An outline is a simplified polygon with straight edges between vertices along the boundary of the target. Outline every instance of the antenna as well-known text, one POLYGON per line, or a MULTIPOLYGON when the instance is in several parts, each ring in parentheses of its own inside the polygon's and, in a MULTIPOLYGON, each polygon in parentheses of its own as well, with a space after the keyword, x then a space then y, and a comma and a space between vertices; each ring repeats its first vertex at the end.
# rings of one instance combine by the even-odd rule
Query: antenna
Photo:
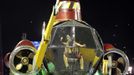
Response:
POLYGON ((22 38, 23 40, 27 39, 27 34, 26 33, 22 33, 22 38))

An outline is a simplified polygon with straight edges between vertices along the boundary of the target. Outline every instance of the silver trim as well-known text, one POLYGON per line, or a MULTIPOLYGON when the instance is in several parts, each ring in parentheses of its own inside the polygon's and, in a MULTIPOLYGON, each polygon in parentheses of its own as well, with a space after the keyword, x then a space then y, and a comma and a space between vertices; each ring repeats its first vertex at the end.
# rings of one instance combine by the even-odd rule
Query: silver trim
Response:
POLYGON ((103 58, 107 55, 112 53, 116 53, 122 56, 125 62, 125 68, 122 74, 122 75, 126 75, 128 71, 129 64, 129 60, 126 54, 122 51, 118 49, 114 48, 113 50, 109 51, 108 52, 104 54, 103 58))
POLYGON ((36 49, 33 47, 25 45, 21 46, 19 46, 14 49, 11 54, 9 58, 9 67, 13 75, 32 75, 37 73, 37 70, 36 72, 32 72, 22 73, 16 70, 16 68, 15 68, 13 63, 15 62, 13 61, 15 56, 18 52, 23 50, 26 49, 27 49, 33 52, 36 52, 36 49))

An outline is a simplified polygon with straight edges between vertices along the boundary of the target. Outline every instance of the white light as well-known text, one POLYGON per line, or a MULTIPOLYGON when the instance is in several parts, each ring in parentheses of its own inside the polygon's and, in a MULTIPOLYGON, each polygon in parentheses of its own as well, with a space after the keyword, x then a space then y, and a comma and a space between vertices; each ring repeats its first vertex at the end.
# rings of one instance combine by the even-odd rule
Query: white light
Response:
POLYGON ((42 30, 42 35, 46 34, 45 33, 45 30, 46 24, 44 20, 42 30))
POLYGON ((130 66, 129 68, 128 66, 128 73, 131 74, 132 74, 132 69, 134 69, 130 66))

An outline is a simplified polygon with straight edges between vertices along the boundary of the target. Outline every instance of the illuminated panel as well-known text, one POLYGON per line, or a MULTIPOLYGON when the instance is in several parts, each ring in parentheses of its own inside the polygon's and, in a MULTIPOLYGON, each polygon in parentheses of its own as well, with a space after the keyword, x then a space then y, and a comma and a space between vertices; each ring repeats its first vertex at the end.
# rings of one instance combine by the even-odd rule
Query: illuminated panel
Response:
POLYGON ((38 49, 39 45, 40 45, 40 41, 32 41, 32 42, 36 49, 38 49))

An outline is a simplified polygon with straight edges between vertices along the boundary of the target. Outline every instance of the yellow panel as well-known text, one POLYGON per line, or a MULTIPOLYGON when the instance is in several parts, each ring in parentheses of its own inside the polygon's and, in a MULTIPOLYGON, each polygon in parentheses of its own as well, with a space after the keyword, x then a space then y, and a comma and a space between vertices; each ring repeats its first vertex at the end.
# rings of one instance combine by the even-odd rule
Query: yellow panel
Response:
POLYGON ((77 7, 77 3, 74 3, 73 9, 76 9, 77 7))
POLYGON ((95 66, 97 62, 100 58, 97 56, 96 55, 93 61, 93 66, 95 66))
POLYGON ((48 23, 46 30, 44 33, 46 34, 44 35, 42 35, 42 39, 37 52, 36 51, 34 62, 35 66, 34 64, 34 69, 38 69, 42 67, 41 66, 43 62, 44 56, 48 46, 50 39, 52 29, 53 25, 54 21, 55 23, 54 9, 54 7, 48 23))
POLYGON ((93 61, 96 55, 95 50, 90 48, 80 48, 80 52, 82 55, 84 59, 84 62, 88 62, 93 61))
POLYGON ((108 60, 103 60, 102 73, 105 75, 109 74, 108 73, 108 60))

